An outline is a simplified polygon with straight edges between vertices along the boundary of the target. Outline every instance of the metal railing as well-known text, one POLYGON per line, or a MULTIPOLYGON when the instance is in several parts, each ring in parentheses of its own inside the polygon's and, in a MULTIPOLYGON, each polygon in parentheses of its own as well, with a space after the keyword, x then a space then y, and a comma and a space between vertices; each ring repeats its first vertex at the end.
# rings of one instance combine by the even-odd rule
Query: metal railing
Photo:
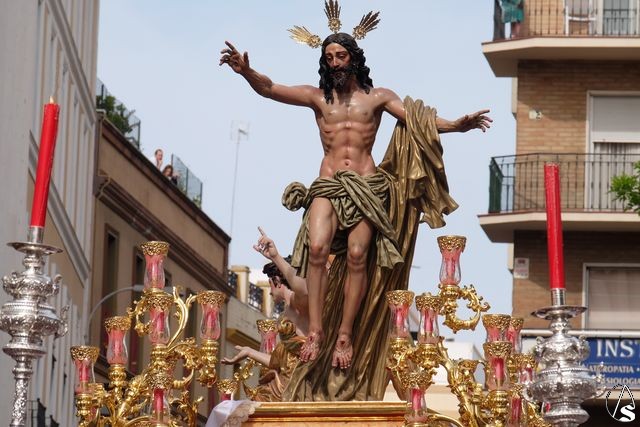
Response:
POLYGON ((172 154, 171 159, 174 174, 177 175, 177 185, 180 190, 201 209, 202 203, 202 199, 203 183, 181 160, 178 156, 172 154))
POLYGON ((616 201, 610 190, 612 177, 624 174, 634 174, 633 164, 640 161, 640 155, 630 154, 595 154, 591 153, 571 154, 536 153, 532 154, 492 157, 489 167, 489 213, 500 213, 545 210, 544 164, 548 162, 559 163, 560 172, 561 208, 568 211, 584 211, 623 212, 623 202, 616 201))
POLYGON ((140 132, 141 122, 139 118, 135 116, 134 112, 127 109, 125 105, 109 92, 105 85, 97 78, 96 99, 96 108, 105 110, 108 119, 126 138, 131 143, 140 151, 140 132))
POLYGON ((247 301, 250 306, 262 312, 263 306, 263 298, 264 294, 262 288, 252 283, 249 283, 248 301, 247 301))
POLYGON ((228 272, 227 279, 228 286, 232 289, 234 297, 237 294, 238 276, 235 272, 229 270, 228 272))
MULTIPOLYGON (((592 37, 640 37, 640 23, 638 11, 640 6, 640 0, 522 0, 524 17, 520 30, 519 38, 534 37, 583 36, 592 37)), ((501 17, 502 11, 498 0, 494 2, 494 41, 505 39, 504 23, 501 17)))

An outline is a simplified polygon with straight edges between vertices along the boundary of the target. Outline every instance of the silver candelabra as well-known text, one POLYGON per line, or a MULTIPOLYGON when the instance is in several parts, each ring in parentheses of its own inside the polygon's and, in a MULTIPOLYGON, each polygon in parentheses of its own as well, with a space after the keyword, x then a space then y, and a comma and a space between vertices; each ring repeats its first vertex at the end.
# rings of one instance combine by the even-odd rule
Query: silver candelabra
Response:
POLYGON ((528 392, 534 399, 543 403, 543 416, 546 421, 554 426, 563 427, 573 427, 588 421, 589 415, 581 406, 583 401, 600 395, 604 390, 604 379, 600 368, 593 377, 583 362, 589 355, 589 345, 583 336, 577 338, 569 335, 569 320, 585 311, 587 307, 579 306, 568 306, 565 302, 565 288, 551 289, 552 306, 540 309, 531 314, 550 321, 551 337, 544 339, 538 337, 534 352, 539 369, 533 381, 528 388, 528 392))
POLYGON ((3 347, 3 351, 15 360, 13 371, 15 382, 15 389, 12 413, 11 427, 26 427, 26 407, 29 382, 33 372, 32 364, 33 360, 42 357, 46 352, 42 339, 53 334, 57 338, 67 333, 67 307, 63 308, 59 317, 54 307, 48 304, 47 300, 59 292, 61 276, 57 275, 52 279, 43 273, 46 257, 52 254, 62 252, 62 250, 42 243, 44 231, 43 227, 30 226, 27 242, 12 242, 8 244, 16 250, 25 254, 22 263, 25 269, 20 273, 12 272, 10 276, 3 277, 3 289, 14 299, 5 303, 0 310, 0 328, 11 336, 11 340, 3 347))

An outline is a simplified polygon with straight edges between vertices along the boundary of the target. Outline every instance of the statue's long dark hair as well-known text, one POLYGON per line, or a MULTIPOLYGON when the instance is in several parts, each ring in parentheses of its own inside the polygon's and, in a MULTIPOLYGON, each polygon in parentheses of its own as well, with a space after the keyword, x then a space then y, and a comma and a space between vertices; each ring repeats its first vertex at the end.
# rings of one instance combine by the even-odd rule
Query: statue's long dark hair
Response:
POLYGON ((356 40, 350 35, 346 33, 332 34, 325 39, 322 45, 321 57, 319 61, 320 67, 318 72, 320 76, 319 88, 323 89, 326 102, 329 103, 333 101, 333 91, 334 87, 330 74, 330 67, 327 63, 325 57, 325 50, 328 45, 332 43, 336 43, 342 46, 349 52, 351 65, 355 68, 355 76, 358 84, 367 94, 373 86, 372 80, 369 76, 370 69, 365 65, 366 59, 364 55, 364 51, 358 46, 356 40))

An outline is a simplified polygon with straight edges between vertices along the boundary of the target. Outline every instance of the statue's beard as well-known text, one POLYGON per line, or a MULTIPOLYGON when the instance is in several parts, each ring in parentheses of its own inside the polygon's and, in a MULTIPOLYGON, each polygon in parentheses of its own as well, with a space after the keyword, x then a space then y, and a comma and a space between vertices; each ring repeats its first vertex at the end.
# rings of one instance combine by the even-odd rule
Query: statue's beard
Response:
POLYGON ((356 75, 356 67, 352 64, 341 68, 331 69, 329 74, 334 88, 339 91, 344 89, 347 84, 352 76, 356 75))

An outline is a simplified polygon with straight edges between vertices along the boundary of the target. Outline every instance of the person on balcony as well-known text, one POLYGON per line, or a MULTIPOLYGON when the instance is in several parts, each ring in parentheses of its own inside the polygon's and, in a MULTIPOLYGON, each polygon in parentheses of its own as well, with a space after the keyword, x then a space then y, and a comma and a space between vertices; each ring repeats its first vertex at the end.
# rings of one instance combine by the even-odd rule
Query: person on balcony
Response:
POLYGON ((525 0, 501 0, 502 16, 502 20, 504 24, 510 23, 510 38, 516 38, 520 36, 521 24, 524 18, 523 4, 525 0))
POLYGON ((167 165, 162 169, 162 174, 168 178, 173 184, 177 185, 178 183, 178 175, 174 173, 172 165, 167 165))

